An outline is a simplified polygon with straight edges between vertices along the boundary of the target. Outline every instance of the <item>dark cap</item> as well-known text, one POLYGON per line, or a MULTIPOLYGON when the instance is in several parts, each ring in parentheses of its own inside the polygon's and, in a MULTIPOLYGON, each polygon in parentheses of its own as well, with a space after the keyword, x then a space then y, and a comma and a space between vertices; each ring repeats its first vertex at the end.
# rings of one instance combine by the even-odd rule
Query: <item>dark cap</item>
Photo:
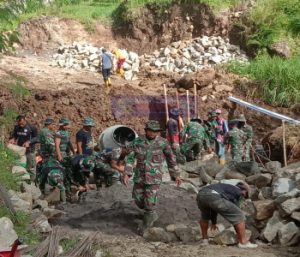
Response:
POLYGON ((18 121, 26 118, 27 117, 23 114, 21 114, 16 117, 16 121, 18 121))
POLYGON ((45 126, 46 124, 46 126, 54 123, 54 119, 50 117, 49 117, 45 119, 44 124, 45 126))

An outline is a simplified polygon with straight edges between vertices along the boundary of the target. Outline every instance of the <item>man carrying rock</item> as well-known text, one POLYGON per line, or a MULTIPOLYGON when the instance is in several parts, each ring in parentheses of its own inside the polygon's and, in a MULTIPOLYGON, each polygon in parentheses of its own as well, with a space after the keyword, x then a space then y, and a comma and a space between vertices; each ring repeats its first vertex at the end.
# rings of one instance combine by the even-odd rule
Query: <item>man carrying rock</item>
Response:
POLYGON ((246 140, 245 138, 244 146, 244 150, 243 155, 242 157, 243 161, 248 161, 252 160, 250 158, 251 147, 253 138, 253 130, 251 126, 247 124, 245 117, 242 113, 238 118, 238 128, 242 130, 245 134, 246 140))
POLYGON ((125 173, 123 179, 124 184, 127 185, 130 176, 134 173, 133 179, 134 183, 132 196, 136 204, 139 208, 144 210, 144 223, 143 221, 144 228, 151 227, 158 218, 156 211, 157 197, 158 191, 162 182, 162 177, 163 173, 162 168, 164 160, 166 160, 171 178, 176 181, 177 185, 181 185, 180 173, 177 166, 175 157, 168 141, 160 136, 159 135, 161 130, 158 122, 150 119, 145 126, 145 136, 141 136, 135 139, 131 147, 131 151, 127 157, 125 165, 125 173), (134 168, 135 159, 136 161, 136 167, 134 168))
POLYGON ((216 232, 217 228, 217 215, 219 214, 222 216, 233 225, 237 234, 238 244, 238 248, 256 248, 258 245, 250 243, 246 238, 245 219, 243 211, 239 208, 241 204, 244 199, 249 197, 249 186, 239 181, 236 186, 234 185, 219 183, 206 186, 200 190, 197 196, 197 203, 199 208, 201 212, 201 219, 199 222, 203 240, 202 243, 204 245, 208 245, 208 233, 209 221, 211 221, 211 230, 216 232))
POLYGON ((114 54, 117 60, 117 74, 118 74, 123 77, 124 75, 123 64, 124 64, 126 59, 125 55, 122 50, 123 49, 115 48, 112 50, 112 54, 114 54))
POLYGON ((111 86, 111 80, 110 75, 111 71, 113 68, 113 57, 109 54, 105 48, 102 48, 101 62, 102 66, 102 73, 105 84, 107 87, 110 86, 111 86))
POLYGON ((82 123, 83 124, 83 128, 78 131, 76 135, 77 154, 91 155, 93 154, 94 146, 94 142, 92 134, 92 127, 96 126, 95 125, 95 123, 93 119, 89 117, 88 117, 84 119, 82 123))
POLYGON ((18 115, 16 119, 16 125, 9 140, 10 145, 11 144, 16 144, 19 146, 25 147, 26 149, 26 162, 27 170, 31 173, 31 177, 33 181, 35 178, 36 171, 35 170, 35 146, 38 142, 39 140, 37 127, 27 122, 26 119, 25 115, 18 115))
POLYGON ((210 147, 209 140, 207 136, 204 128, 201 124, 202 120, 196 117, 191 119, 191 122, 187 123, 184 127, 180 134, 181 147, 180 148, 181 153, 185 156, 187 161, 191 161, 202 158, 201 157, 201 152, 203 145, 207 148, 206 149, 210 150, 210 147))

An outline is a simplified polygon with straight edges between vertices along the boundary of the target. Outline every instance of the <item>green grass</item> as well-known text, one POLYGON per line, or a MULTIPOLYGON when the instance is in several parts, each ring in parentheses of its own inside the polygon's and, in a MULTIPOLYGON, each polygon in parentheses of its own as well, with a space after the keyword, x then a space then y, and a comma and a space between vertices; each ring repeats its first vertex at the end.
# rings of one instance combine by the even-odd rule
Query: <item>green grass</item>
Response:
MULTIPOLYGON (((39 243, 41 238, 41 235, 34 231, 28 229, 29 217, 28 215, 21 211, 17 211, 17 218, 19 222, 19 223, 14 222, 14 229, 16 232, 19 238, 23 239, 23 244, 27 245, 31 245, 39 243)), ((4 217, 4 216, 9 218, 13 221, 14 220, 7 208, 0 203, 0 217, 4 217)))
POLYGON ((0 116, 0 129, 1 127, 12 126, 10 125, 14 124, 16 118, 18 114, 19 113, 15 112, 17 111, 11 108, 7 108, 9 109, 5 109, 2 116, 0 116))
POLYGON ((15 75, 13 73, 12 77, 11 82, 8 83, 8 87, 14 97, 14 98, 22 100, 23 99, 29 96, 30 96, 30 92, 27 87, 27 81, 24 77, 15 75))
POLYGON ((295 103, 300 103, 300 57, 296 56, 289 59, 283 59, 279 57, 271 57, 266 54, 262 54, 248 64, 233 63, 229 66, 229 70, 239 74, 248 76, 258 82, 259 87, 259 91, 267 103, 278 106, 289 106, 295 103))
POLYGON ((69 239, 64 239, 60 240, 59 244, 62 246, 64 252, 66 253, 73 249, 78 242, 79 244, 80 239, 78 238, 69 238, 71 239, 67 238, 69 239))
MULTIPOLYGON (((0 30, 13 30, 21 23, 31 18, 40 16, 42 15, 55 16, 75 19, 81 22, 90 30, 95 22, 99 20, 108 24, 112 24, 114 19, 118 17, 113 17, 113 16, 117 8, 122 4, 123 0, 57 0, 50 6, 42 6, 38 0, 31 0, 29 4, 22 14, 17 17, 11 17, 0 20, 0 30)), ((216 10, 234 6, 241 1, 239 0, 178 0, 179 3, 206 3, 216 10)), ((168 0, 129 0, 126 5, 129 11, 133 12, 139 8, 151 3, 165 6, 169 5, 174 1, 168 0)))
POLYGON ((257 0, 256 6, 251 10, 249 19, 253 23, 255 28, 253 32, 249 37, 248 44, 253 46, 259 49, 270 47, 273 43, 284 40, 288 42, 293 49, 295 55, 300 53, 300 0, 257 0))

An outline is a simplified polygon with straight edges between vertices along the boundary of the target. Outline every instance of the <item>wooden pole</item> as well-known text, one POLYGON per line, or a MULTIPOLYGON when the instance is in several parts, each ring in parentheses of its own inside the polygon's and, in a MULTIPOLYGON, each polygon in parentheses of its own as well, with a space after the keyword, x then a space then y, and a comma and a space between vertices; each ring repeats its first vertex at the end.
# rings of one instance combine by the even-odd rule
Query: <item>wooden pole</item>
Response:
POLYGON ((198 113, 197 100, 197 86, 198 85, 194 84, 194 106, 195 110, 194 113, 195 117, 198 117, 198 113))
POLYGON ((177 88, 176 90, 176 101, 177 107, 179 110, 179 93, 177 88))
POLYGON ((190 91, 186 90, 186 94, 187 106, 187 120, 189 123, 190 119, 190 111, 189 96, 189 92, 190 91))
POLYGON ((163 85, 164 89, 164 93, 165 105, 166 118, 166 122, 168 122, 169 118, 168 104, 167 95, 166 85, 164 83, 163 85))
POLYGON ((282 130, 283 136, 282 134, 283 138, 283 147, 284 163, 285 168, 287 165, 287 160, 286 145, 286 135, 285 122, 286 121, 282 120, 282 130))

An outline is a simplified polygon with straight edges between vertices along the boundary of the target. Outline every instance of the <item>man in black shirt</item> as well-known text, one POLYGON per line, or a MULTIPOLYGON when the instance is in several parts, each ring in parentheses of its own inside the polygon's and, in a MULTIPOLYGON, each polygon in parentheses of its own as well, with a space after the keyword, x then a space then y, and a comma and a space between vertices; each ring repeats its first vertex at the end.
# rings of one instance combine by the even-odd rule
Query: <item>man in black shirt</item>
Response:
POLYGON ((199 208, 201 212, 201 219, 199 223, 200 225, 204 245, 208 245, 208 235, 207 233, 209 225, 210 220, 212 224, 210 229, 213 231, 217 230, 217 215, 220 214, 233 225, 237 234, 238 244, 238 248, 256 248, 258 245, 250 243, 246 238, 245 219, 243 211, 239 208, 243 199, 249 197, 249 188, 246 183, 239 182, 236 186, 229 184, 219 183, 210 185, 205 187, 199 191, 197 198, 197 203, 199 208))
POLYGON ((9 143, 18 145, 26 148, 27 170, 31 172, 32 174, 32 178, 35 173, 35 144, 38 143, 38 132, 37 127, 33 125, 28 123, 24 115, 18 115, 16 119, 16 125, 9 140, 9 143))
POLYGON ((83 121, 83 128, 78 131, 76 135, 77 154, 92 155, 93 153, 94 145, 94 141, 92 135, 92 127, 96 126, 95 125, 94 120, 91 118, 85 118, 83 121))

